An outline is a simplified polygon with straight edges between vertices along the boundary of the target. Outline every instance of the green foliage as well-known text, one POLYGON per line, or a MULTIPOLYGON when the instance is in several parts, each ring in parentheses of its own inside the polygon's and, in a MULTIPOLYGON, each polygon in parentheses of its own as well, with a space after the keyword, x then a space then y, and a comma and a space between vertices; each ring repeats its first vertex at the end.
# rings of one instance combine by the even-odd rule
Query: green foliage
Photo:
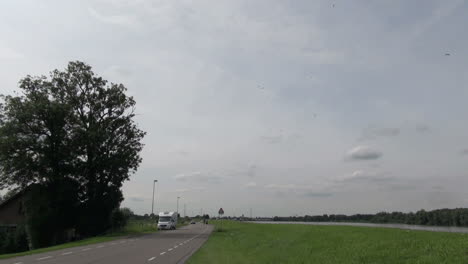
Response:
MULTIPOLYGON (((323 226, 243 223, 232 221, 222 221, 224 232, 213 232, 207 242, 186 262, 190 264, 233 263, 257 264, 266 263, 319 263, 324 264, 347 263, 364 264, 369 263, 409 263, 446 264, 467 263, 466 251, 468 243, 468 235, 464 234, 401 230, 397 229, 339 226, 323 226)), ((220 221, 213 221, 215 228, 220 225, 220 221)))
POLYGON ((39 238, 36 244, 40 246, 57 243, 62 240, 60 233, 72 226, 83 236, 100 234, 111 227, 111 215, 123 199, 120 187, 138 167, 141 161, 140 153, 143 147, 141 140, 146 134, 138 128, 134 121, 135 100, 125 95, 126 89, 122 84, 109 84, 100 77, 95 76, 90 66, 80 62, 70 62, 64 71, 56 70, 50 73, 50 78, 28 76, 20 81, 21 95, 3 96, 3 104, 0 104, 0 189, 14 186, 18 186, 22 189, 34 187, 36 193, 46 194, 36 202, 28 203, 27 213, 33 229, 38 229, 40 225, 46 226, 47 231, 35 230, 38 235, 52 234, 52 238, 39 238))
POLYGON ((454 209, 440 209, 429 211, 421 210, 414 213, 391 212, 393 213, 382 212, 375 214, 359 214, 347 216, 347 215, 326 215, 308 216, 310 215, 294 217, 274 217, 273 221, 294 221, 317 222, 361 222, 384 223, 391 223, 412 224, 438 226, 461 226, 468 227, 468 208, 458 208, 454 209))
POLYGON ((0 230, 0 254, 8 253, 17 252, 28 250, 28 242, 25 227, 21 225, 13 229, 0 230))
POLYGON ((113 230, 118 230, 122 228, 127 225, 128 221, 130 217, 128 210, 120 209, 116 209, 112 212, 111 217, 111 221, 110 221, 112 229, 113 230))

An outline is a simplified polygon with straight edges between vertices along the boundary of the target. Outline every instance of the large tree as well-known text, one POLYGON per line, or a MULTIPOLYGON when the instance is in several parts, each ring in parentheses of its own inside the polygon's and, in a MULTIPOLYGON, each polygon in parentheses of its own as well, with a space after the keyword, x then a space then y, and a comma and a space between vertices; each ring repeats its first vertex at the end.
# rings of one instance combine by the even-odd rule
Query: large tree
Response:
POLYGON ((134 120, 135 100, 125 94, 126 88, 121 84, 111 84, 94 74, 90 66, 82 62, 71 62, 64 71, 56 70, 50 73, 50 78, 28 76, 20 81, 21 95, 5 96, 0 111, 0 188, 25 187, 32 185, 39 186, 44 189, 52 190, 58 195, 51 195, 50 202, 60 209, 62 204, 59 200, 67 200, 68 206, 71 201, 62 196, 76 197, 76 210, 79 214, 77 227, 84 234, 97 234, 109 227, 110 214, 122 201, 121 185, 138 167, 141 161, 140 153, 143 146, 141 141, 145 133, 138 128, 134 120), (66 194, 74 189, 74 193, 66 194))

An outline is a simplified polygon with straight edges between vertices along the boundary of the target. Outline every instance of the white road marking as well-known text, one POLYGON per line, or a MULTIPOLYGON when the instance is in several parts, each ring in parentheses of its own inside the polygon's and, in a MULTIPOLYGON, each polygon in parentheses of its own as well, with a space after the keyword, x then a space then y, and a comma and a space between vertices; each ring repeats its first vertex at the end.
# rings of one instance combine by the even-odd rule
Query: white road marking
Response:
POLYGON ((18 263, 13 263, 16 264, 23 264, 23 262, 16 262, 18 263))
POLYGON ((181 246, 184 244, 182 243, 178 244, 181 246))
POLYGON ((67 252, 60 254, 64 256, 65 255, 73 254, 72 253, 74 252, 67 252))
POLYGON ((177 245, 173 247, 175 248, 173 249, 175 249, 179 246, 177 245))
POLYGON ((155 259, 155 257, 151 257, 153 258, 148 259, 148 261, 151 261, 155 259))
POLYGON ((168 251, 172 251, 173 249, 174 248, 169 248, 168 251))
POLYGON ((84 248, 86 249, 82 249, 82 251, 87 251, 92 249, 90 248, 84 248))
POLYGON ((167 252, 161 252, 160 255, 163 255, 167 252))
POLYGON ((45 257, 44 257, 36 259, 38 261, 39 261, 52 258, 52 256, 47 256, 45 257))

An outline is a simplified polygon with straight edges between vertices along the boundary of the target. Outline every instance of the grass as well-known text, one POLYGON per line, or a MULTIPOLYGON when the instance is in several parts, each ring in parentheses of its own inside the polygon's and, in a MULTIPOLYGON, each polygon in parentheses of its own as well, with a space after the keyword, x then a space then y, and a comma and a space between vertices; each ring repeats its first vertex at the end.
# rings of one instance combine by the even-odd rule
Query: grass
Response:
POLYGON ((222 221, 222 232, 219 233, 220 221, 210 221, 215 224, 215 230, 207 242, 189 259, 188 264, 233 263, 318 263, 322 264, 333 263, 415 263, 454 264, 459 263, 468 264, 468 234, 446 233, 422 231, 412 231, 396 229, 363 227, 339 226, 282 225, 257 224, 228 221, 222 221))
POLYGON ((117 231, 108 233, 101 236, 94 237, 77 241, 62 244, 50 247, 37 249, 32 250, 23 252, 7 254, 1 254, 0 259, 4 259, 22 256, 41 253, 57 250, 86 245, 99 243, 106 242, 118 239, 126 236, 157 232, 157 227, 156 222, 145 220, 132 220, 121 230, 117 231))

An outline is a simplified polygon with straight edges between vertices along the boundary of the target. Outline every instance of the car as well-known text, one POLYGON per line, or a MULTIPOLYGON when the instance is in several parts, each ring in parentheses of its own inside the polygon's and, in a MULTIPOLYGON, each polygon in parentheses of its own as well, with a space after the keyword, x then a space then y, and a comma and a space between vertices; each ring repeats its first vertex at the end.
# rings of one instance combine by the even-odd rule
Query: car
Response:
POLYGON ((195 221, 191 221, 190 225, 191 224, 195 224, 196 222, 195 221))

